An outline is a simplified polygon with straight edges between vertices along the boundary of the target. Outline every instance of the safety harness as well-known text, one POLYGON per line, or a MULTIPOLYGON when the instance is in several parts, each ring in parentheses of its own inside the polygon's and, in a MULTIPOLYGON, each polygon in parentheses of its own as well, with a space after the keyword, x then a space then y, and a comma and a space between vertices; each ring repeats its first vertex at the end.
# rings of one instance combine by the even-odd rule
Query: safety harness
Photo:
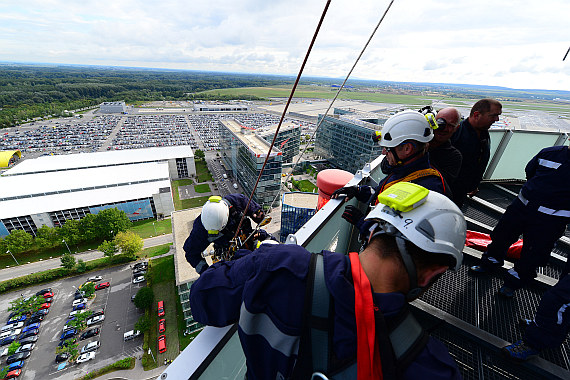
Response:
POLYGON ((428 169, 423 169, 413 172, 402 178, 391 181, 386 181, 381 187, 379 193, 380 193, 395 184, 401 182, 412 182, 417 179, 430 176, 435 176, 441 178, 443 187, 445 192, 445 183, 442 176, 441 176, 440 172, 435 169, 431 168, 426 168, 428 169))
MULTIPOLYGON (((334 320, 334 301, 325 283, 323 257, 322 253, 312 254, 306 287, 303 328, 301 335, 298 360, 292 379, 310 378, 313 373, 319 372, 334 380, 357 379, 357 365, 361 373, 360 364, 364 355, 370 355, 369 365, 373 368, 379 369, 384 379, 401 379, 406 369, 424 348, 429 338, 410 312, 408 307, 404 306, 397 315, 386 322, 380 309, 373 304, 374 329, 363 325, 358 319, 365 320, 370 317, 359 318, 358 314, 370 312, 372 292, 370 286, 355 283, 355 304, 355 312, 357 320, 357 356, 342 361, 336 358, 333 350, 334 320), (359 307, 359 301, 363 308, 359 307)), ((361 268, 357 253, 351 253, 351 267, 354 281, 355 270, 366 277, 361 268)))

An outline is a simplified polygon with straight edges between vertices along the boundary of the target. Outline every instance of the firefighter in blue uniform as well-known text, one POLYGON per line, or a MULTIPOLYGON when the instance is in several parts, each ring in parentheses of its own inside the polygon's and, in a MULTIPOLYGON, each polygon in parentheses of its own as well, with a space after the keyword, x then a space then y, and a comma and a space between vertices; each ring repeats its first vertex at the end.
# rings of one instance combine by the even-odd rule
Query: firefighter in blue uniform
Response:
MULTIPOLYGON (((202 256, 202 253, 213 241, 216 257, 221 257, 230 248, 230 242, 234 237, 248 201, 248 198, 242 194, 229 194, 223 198, 216 196, 211 196, 203 207, 201 215, 196 218, 193 224, 192 230, 183 247, 187 261, 200 273, 206 269, 208 265, 202 256)), ((264 219, 264 213, 260 205, 252 200, 249 205, 246 215, 252 218, 254 222, 259 223, 264 219)), ((244 235, 248 236, 254 231, 249 220, 246 216, 243 222, 238 235, 244 235)), ((259 230, 256 234, 256 238, 263 240, 269 236, 265 230, 259 230)), ((251 239, 253 243, 253 236, 251 239)))
MULTIPOLYGON (((362 340, 357 338, 358 312, 363 311, 354 304, 358 296, 353 281, 370 279, 362 294, 374 301, 363 312, 374 313, 372 319, 378 321, 375 313, 381 313, 388 329, 376 328, 372 341, 389 343, 378 345, 383 373, 391 368, 405 379, 460 379, 457 366, 442 343, 424 334, 408 310, 407 302, 416 298, 448 269, 456 269, 461 265, 466 227, 465 219, 459 209, 445 196, 411 183, 402 183, 393 186, 380 196, 381 202, 366 218, 374 223, 368 245, 360 255, 353 253, 349 255, 325 251, 320 254, 312 254, 299 245, 261 245, 256 251, 239 250, 234 261, 220 261, 201 273, 200 278, 192 285, 190 301, 194 319, 200 323, 219 327, 238 323, 238 333, 247 363, 247 379, 307 379, 314 367, 302 352, 316 352, 323 349, 321 345, 309 346, 308 351, 302 351, 307 345, 305 330, 311 314, 307 309, 308 292, 317 282, 315 273, 313 283, 310 268, 315 257, 320 257, 322 286, 329 292, 332 307, 322 308, 329 311, 327 325, 332 326, 331 346, 330 354, 334 359, 324 372, 334 379, 335 365, 341 363, 348 364, 351 370, 355 370, 354 360, 362 340), (413 355, 400 357, 394 362, 391 353, 404 351, 386 346, 402 344, 406 340, 414 343, 413 355), (401 330, 401 338, 382 340, 388 331, 401 330), (361 276, 354 276, 353 268, 359 268, 361 276)), ((395 378, 385 374, 383 378, 395 378)))
POLYGON ((503 348, 503 353, 516 360, 526 360, 534 356, 539 354, 541 350, 548 348, 556 348, 560 347, 566 338, 570 329, 570 259, 566 264, 558 283, 544 293, 533 320, 527 319, 521 320, 521 325, 526 328, 523 339, 503 348))
POLYGON ((516 198, 507 209, 490 235, 492 240, 481 259, 480 264, 470 268, 473 273, 486 273, 500 268, 503 264, 508 248, 523 234, 523 245, 520 258, 508 272, 505 278, 503 286, 499 289, 499 294, 506 297, 513 297, 516 290, 524 286, 535 277, 537 267, 546 265, 555 243, 563 234, 570 219, 570 154, 567 146, 557 146, 542 149, 535 157, 530 160, 525 169, 527 181, 516 198))
MULTIPOLYGON (((387 175, 375 189, 370 186, 354 186, 344 187, 335 191, 331 196, 332 200, 346 194, 345 202, 354 197, 362 203, 376 202, 375 196, 398 182, 410 182, 418 184, 430 190, 434 190, 451 198, 451 190, 439 171, 429 163, 428 144, 433 138, 433 129, 438 127, 434 115, 430 113, 426 115, 412 110, 405 110, 390 117, 383 126, 379 143, 383 149, 382 153, 386 156, 381 165, 382 172, 387 175)), ((366 237, 370 224, 364 222, 364 215, 356 206, 348 205, 342 216, 345 220, 355 225, 366 237)))

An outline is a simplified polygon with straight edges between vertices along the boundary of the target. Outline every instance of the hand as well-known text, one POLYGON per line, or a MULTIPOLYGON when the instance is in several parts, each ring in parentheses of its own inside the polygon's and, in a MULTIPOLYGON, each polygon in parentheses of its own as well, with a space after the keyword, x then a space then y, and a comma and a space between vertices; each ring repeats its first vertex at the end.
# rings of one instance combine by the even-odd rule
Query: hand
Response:
POLYGON ((263 220, 265 216, 263 210, 261 209, 252 215, 252 219, 253 219, 255 223, 259 223, 263 220))
POLYGON ((342 218, 346 220, 350 223, 354 225, 358 224, 356 223, 365 215, 356 207, 351 205, 347 205, 345 209, 343 215, 342 213, 342 218))
POLYGON ((476 189, 472 191, 467 193, 467 196, 472 197, 478 193, 479 191, 479 190, 477 187, 476 189))
POLYGON ((343 187, 334 191, 331 196, 331 199, 336 199, 343 195, 346 195, 344 202, 346 202, 357 195, 358 191, 358 187, 354 186, 351 186, 347 187, 343 187))

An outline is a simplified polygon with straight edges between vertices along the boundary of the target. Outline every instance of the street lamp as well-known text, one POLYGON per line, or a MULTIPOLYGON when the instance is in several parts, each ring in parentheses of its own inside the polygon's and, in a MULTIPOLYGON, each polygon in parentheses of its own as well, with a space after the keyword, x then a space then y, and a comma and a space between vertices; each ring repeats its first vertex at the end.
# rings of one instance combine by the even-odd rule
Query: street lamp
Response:
POLYGON ((154 221, 152 224, 155 232, 155 236, 157 236, 157 233, 154 221))
POLYGON ((10 251, 11 250, 7 250, 6 253, 9 253, 15 261, 17 264, 18 266, 19 264, 17 260, 16 260, 14 256, 10 251))
POLYGON ((65 243, 66 246, 68 250, 70 255, 71 255, 71 251, 70 251, 69 247, 66 242, 65 239, 62 239, 62 242, 65 243))

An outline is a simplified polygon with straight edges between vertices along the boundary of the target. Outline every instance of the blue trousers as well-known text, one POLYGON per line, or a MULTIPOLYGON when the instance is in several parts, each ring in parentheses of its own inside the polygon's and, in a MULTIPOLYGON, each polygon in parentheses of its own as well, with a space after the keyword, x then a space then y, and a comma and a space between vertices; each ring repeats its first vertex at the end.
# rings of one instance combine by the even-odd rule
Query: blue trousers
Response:
POLYGON ((532 323, 525 331, 524 341, 532 347, 536 349, 553 348, 559 347, 564 341, 570 329, 570 274, 570 259, 566 265, 564 277, 561 277, 557 284, 544 293, 537 310, 535 317, 535 323, 532 323))
POLYGON ((568 218, 548 215, 537 211, 533 208, 525 205, 517 198, 507 208, 504 214, 490 235, 492 240, 482 258, 481 265, 489 269, 502 266, 509 247, 523 235, 523 245, 520 259, 515 262, 514 267, 507 274, 504 285, 515 290, 524 286, 536 277, 536 271, 537 267, 546 265, 554 245, 564 232, 568 222, 568 218))

